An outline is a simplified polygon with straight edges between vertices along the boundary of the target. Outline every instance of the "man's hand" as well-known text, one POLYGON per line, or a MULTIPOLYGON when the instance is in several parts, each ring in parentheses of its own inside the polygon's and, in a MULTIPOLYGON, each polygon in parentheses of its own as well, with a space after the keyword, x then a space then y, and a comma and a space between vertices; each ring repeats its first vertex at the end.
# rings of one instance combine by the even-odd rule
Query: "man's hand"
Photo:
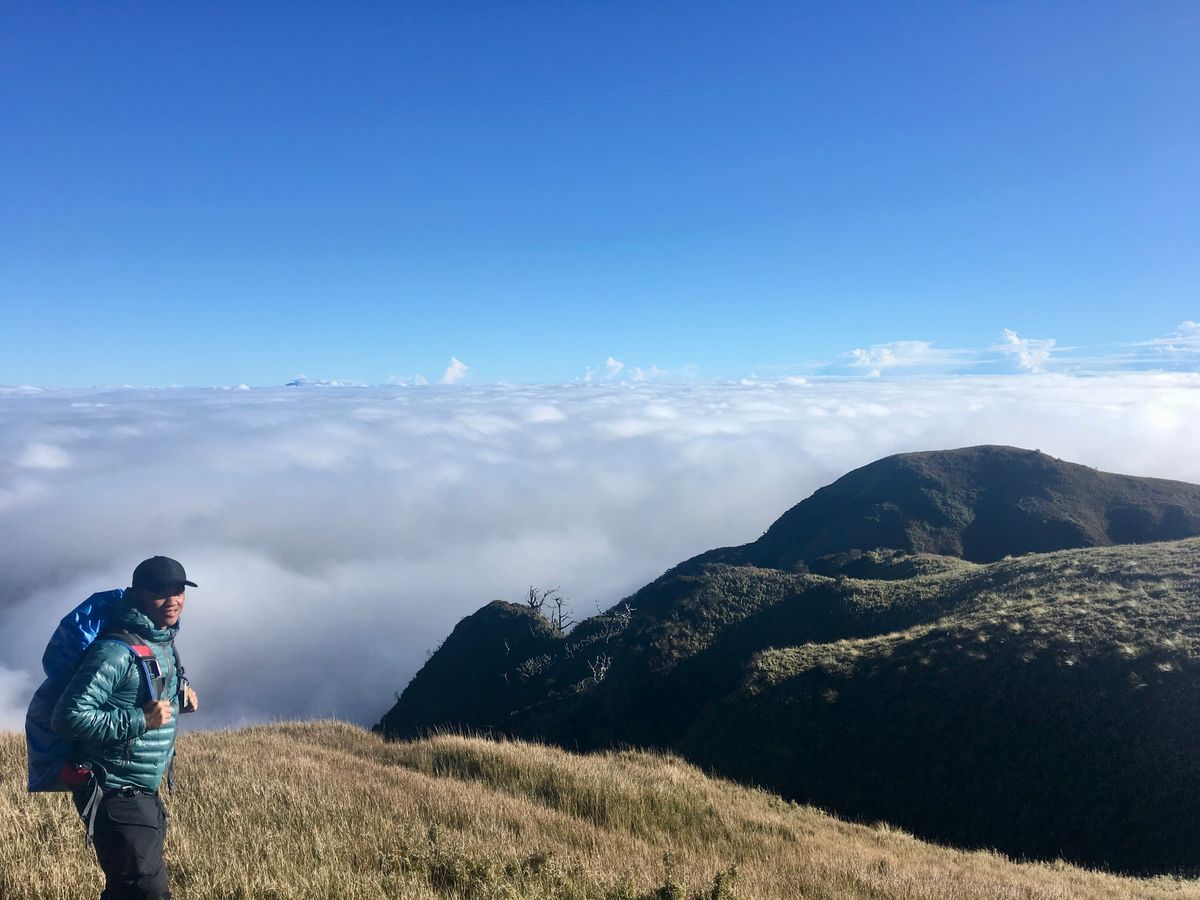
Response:
POLYGON ((189 712, 195 712, 198 708, 198 699, 194 690, 188 684, 184 690, 183 704, 182 711, 189 712))
POLYGON ((147 730, 158 729, 171 721, 171 702, 167 700, 151 701, 142 708, 146 718, 147 730))

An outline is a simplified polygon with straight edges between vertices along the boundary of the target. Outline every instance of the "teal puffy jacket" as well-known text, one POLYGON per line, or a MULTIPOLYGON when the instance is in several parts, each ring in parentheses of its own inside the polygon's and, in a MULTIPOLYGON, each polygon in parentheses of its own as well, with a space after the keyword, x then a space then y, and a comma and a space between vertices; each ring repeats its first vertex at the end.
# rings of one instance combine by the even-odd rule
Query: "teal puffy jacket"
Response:
POLYGON ((104 788, 132 787, 155 792, 173 757, 179 704, 179 680, 171 644, 178 631, 178 624, 160 630, 131 600, 123 600, 106 625, 106 629, 126 631, 141 636, 156 656, 166 684, 161 699, 171 698, 171 721, 159 728, 148 731, 142 707, 150 701, 149 690, 130 650, 121 643, 99 639, 90 646, 76 672, 55 706, 51 722, 53 730, 75 742, 77 758, 101 766, 106 774, 104 788))

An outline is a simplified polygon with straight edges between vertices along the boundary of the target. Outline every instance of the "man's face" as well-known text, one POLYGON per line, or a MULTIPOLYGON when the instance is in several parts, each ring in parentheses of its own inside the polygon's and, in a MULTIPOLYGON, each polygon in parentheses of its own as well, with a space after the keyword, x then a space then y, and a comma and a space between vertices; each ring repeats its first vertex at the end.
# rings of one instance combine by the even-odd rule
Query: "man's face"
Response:
POLYGON ((165 628, 175 625, 178 621, 185 602, 184 585, 161 592, 162 596, 151 594, 143 594, 141 608, 158 628, 165 628))

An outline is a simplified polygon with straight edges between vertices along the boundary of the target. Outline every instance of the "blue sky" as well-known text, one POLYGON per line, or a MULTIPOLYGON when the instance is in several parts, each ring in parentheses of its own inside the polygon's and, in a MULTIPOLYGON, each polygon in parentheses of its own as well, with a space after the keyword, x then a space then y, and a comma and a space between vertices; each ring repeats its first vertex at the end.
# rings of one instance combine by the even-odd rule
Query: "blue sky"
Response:
MULTIPOLYGON (((1200 313, 1200 5, 1193 3, 830 4, 798 3, 263 4, 4 4, 0 57, 0 384, 279 384, 300 375, 381 383, 394 376, 438 379, 454 357, 469 366, 461 382, 559 382, 614 368, 723 379, 757 374, 895 374, 932 368, 1030 371, 1066 360, 1079 367, 1157 367, 1162 346, 1197 350, 1200 313)), ((1194 352, 1165 360, 1166 368, 1197 368, 1194 352)))

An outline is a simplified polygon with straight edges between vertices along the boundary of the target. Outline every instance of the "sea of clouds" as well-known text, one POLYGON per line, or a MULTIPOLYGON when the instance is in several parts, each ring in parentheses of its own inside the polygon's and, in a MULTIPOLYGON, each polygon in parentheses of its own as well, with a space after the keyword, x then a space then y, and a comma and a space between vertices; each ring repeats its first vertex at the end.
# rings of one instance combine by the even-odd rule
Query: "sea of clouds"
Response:
POLYGON ((335 716, 372 725, 458 619, 497 597, 519 602, 530 585, 561 588, 579 618, 607 608, 669 567, 708 548, 752 541, 786 509, 849 470, 891 453, 992 443, 1022 446, 1111 471, 1200 482, 1200 375, 1134 373, 1089 377, 1055 374, 752 381, 737 383, 614 383, 537 386, 298 387, 245 390, 193 389, 48 390, 0 387, 0 728, 20 728, 28 698, 40 680, 40 652, 58 620, 91 592, 126 586, 135 563, 155 553, 177 557, 200 587, 189 590, 179 645, 203 704, 190 727, 214 727, 281 718, 335 716))

